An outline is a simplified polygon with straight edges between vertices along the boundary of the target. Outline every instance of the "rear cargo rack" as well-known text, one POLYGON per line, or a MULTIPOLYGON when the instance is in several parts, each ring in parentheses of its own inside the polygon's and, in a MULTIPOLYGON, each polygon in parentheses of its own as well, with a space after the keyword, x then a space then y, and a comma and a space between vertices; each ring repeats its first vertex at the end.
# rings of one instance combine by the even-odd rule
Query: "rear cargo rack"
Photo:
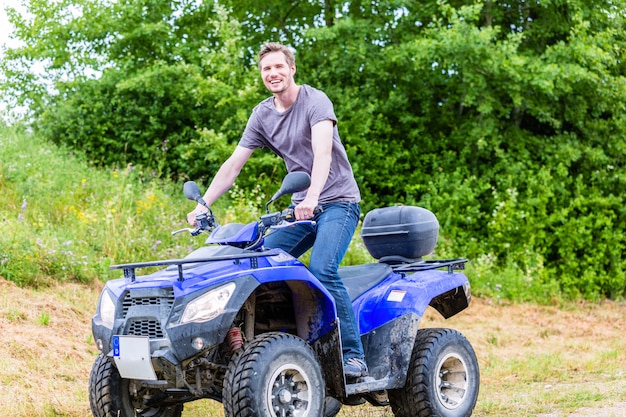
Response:
POLYGON ((448 269, 448 273, 452 273, 457 270, 465 270, 465 264, 469 260, 462 258, 456 258, 458 259, 438 260, 425 260, 409 263, 405 263, 390 265, 394 272, 414 272, 426 270, 446 268, 448 269))
POLYGON ((279 255, 281 252, 277 250, 271 250, 269 251, 219 256, 200 258, 190 258, 152 261, 135 263, 121 264, 110 266, 110 270, 124 269, 124 278, 127 278, 134 282, 136 278, 136 269, 151 267, 168 266, 178 266, 178 280, 183 282, 183 265, 195 263, 203 263, 232 260, 235 261, 241 259, 249 258, 251 262, 251 268, 258 268, 258 258, 279 255))

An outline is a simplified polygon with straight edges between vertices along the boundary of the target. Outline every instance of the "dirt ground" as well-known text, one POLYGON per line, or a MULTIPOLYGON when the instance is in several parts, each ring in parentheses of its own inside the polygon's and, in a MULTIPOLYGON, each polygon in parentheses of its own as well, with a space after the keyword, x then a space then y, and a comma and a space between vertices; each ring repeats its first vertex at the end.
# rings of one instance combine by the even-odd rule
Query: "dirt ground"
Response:
MULTIPOLYGON (((600 408, 592 408, 586 407, 582 408, 571 414, 568 414, 569 417, 621 417, 626 416, 626 402, 622 402, 612 406, 600 408)), ((551 414, 542 414, 538 417, 557 417, 561 415, 559 414, 549 413, 551 414)))
POLYGON ((462 331, 471 342, 477 354, 481 370, 481 395, 474 415, 485 416, 512 415, 546 417, 622 417, 626 416, 626 332, 626 303, 606 301, 599 303, 580 302, 559 306, 522 305, 475 298, 468 310, 448 320, 444 320, 431 311, 423 320, 428 327, 451 327, 462 331), (481 401, 495 403, 496 407, 486 407, 481 401), (587 404, 571 409, 578 402, 587 404), (535 403, 546 401, 540 408, 535 403), (547 412, 535 412, 542 407, 547 412))
MULTIPOLYGON (((558 307, 500 303, 485 299, 474 299, 469 309, 446 321, 431 311, 423 320, 425 327, 450 327, 461 331, 471 342, 477 354, 481 370, 481 390, 474 416, 603 417, 626 416, 626 363, 624 351, 626 328, 626 304, 614 302, 570 304, 558 307), (543 362, 534 360, 535 356, 543 358, 543 362), (596 363, 603 369, 593 368, 596 363)), ((102 285, 98 283, 91 285, 68 284, 39 291, 20 288, 0 278, 0 409, 5 416, 90 416, 88 396, 88 381, 90 369, 97 352, 92 339, 90 323, 102 285)), ((357 407, 345 407, 340 416, 391 416, 387 409, 364 413, 357 407)), ((200 415, 191 406, 189 415, 186 408, 185 416, 200 415)))

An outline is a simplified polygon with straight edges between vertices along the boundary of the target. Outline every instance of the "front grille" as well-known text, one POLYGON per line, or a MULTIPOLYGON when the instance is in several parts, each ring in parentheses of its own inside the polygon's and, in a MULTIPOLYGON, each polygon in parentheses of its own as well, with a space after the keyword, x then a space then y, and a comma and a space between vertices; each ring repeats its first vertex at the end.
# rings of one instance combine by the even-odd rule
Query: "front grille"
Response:
POLYGON ((140 336, 146 336, 152 339, 159 339, 165 337, 165 333, 162 327, 161 323, 165 324, 174 303, 174 292, 172 287, 160 289, 143 289, 127 291, 123 296, 122 305, 122 317, 127 321, 125 334, 140 336))
POLYGON ((152 339, 155 338, 163 338, 164 336, 161 326, 157 320, 149 319, 143 319, 139 320, 134 320, 129 323, 127 334, 130 335, 143 336, 147 336, 152 339))
POLYGON ((129 308, 135 306, 164 306, 170 309, 174 302, 174 293, 172 288, 162 290, 163 295, 159 296, 149 295, 151 296, 131 296, 131 293, 127 291, 123 300, 122 310, 123 318, 126 318, 129 308))

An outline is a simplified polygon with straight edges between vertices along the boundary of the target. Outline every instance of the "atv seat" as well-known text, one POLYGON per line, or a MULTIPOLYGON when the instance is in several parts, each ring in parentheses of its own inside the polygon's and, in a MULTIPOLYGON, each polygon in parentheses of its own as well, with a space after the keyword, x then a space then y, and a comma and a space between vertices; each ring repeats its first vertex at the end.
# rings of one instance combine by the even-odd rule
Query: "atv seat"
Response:
POLYGON ((341 267, 338 271, 350 298, 352 302, 363 293, 383 280, 392 273, 392 269, 388 264, 380 263, 341 267))

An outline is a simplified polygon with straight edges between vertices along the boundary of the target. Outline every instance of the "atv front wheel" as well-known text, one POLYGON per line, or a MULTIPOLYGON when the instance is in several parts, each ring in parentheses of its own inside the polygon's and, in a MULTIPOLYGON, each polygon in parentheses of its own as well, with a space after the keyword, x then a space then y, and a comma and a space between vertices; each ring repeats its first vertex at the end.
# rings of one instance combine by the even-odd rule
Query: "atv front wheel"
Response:
POLYGON ((225 376, 223 391, 223 404, 226 417, 317 417, 323 414, 325 395, 325 386, 319 363, 314 352, 308 344, 298 337, 287 333, 271 332, 259 336, 233 357, 225 376))
POLYGON ((420 329, 417 335, 407 376, 405 388, 389 390, 388 394, 393 413, 397 417, 431 416, 436 417, 470 417, 476 403, 479 387, 479 369, 474 350, 468 340, 459 332, 449 329, 420 329))
POLYGON ((96 359, 91 371, 89 383, 89 399, 92 413, 94 417, 181 417, 183 408, 182 404, 158 407, 143 407, 143 398, 155 396, 147 389, 139 390, 131 395, 130 386, 130 380, 121 378, 117 369, 105 355, 101 353, 96 359))

